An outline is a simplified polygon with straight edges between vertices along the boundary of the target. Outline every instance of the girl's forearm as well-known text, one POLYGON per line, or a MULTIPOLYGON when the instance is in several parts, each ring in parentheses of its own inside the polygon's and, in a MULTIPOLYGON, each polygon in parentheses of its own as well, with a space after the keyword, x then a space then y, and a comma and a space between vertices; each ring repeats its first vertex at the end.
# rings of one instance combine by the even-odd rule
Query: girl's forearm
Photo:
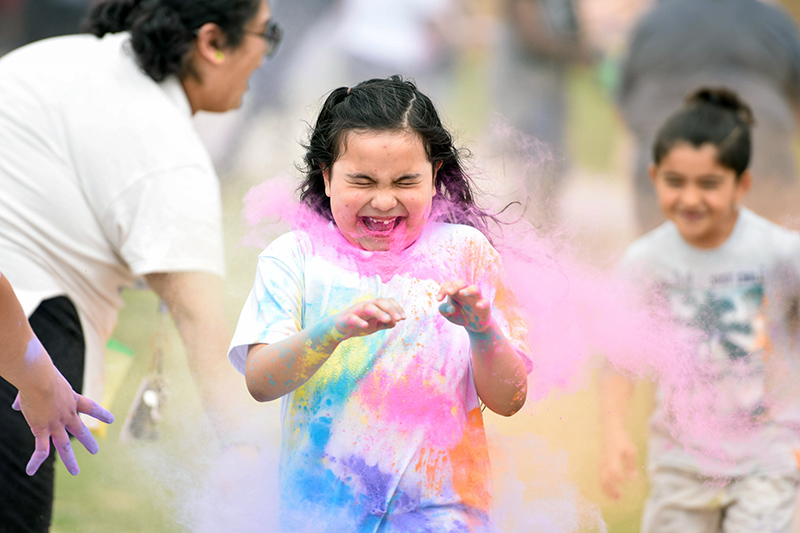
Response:
POLYGON ((468 331, 470 337, 475 385, 481 401, 494 412, 506 416, 511 416, 523 407, 527 394, 527 372, 521 356, 505 337, 499 327, 492 323, 487 329, 481 332, 468 331))
POLYGON ((293 391, 309 380, 347 336, 335 327, 335 317, 330 317, 281 341, 271 344, 255 344, 250 346, 247 357, 245 375, 249 392, 257 401, 270 401, 281 397, 293 391))

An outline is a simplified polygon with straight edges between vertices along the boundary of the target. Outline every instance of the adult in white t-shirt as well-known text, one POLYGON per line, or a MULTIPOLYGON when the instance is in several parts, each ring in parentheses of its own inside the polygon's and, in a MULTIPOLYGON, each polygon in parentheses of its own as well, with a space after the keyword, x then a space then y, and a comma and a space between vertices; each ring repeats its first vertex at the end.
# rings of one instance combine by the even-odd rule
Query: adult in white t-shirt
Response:
MULTIPOLYGON (((97 4, 86 24, 92 34, 55 38, 25 46, 0 60, 0 268, 11 282, 36 333, 58 367, 77 391, 98 399, 101 395, 103 346, 112 331, 122 302, 118 292, 141 275, 166 303, 175 319, 207 405, 220 405, 223 392, 205 380, 225 370, 224 357, 229 336, 221 311, 223 260, 219 185, 209 158, 191 123, 192 114, 200 110, 222 112, 238 107, 250 75, 275 48, 279 36, 265 0, 160 1, 110 0, 97 4)), ((53 484, 53 457, 30 479, 24 473, 33 445, 32 436, 22 416, 9 408, 17 390, 3 380, 0 391, 0 524, 15 531, 47 531, 51 516, 53 484)))

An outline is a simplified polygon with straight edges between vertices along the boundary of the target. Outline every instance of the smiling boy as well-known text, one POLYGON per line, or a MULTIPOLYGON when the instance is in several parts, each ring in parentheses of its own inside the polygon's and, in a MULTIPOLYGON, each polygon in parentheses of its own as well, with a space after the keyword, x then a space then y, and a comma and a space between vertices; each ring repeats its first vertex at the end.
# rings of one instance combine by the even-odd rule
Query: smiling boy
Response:
MULTIPOLYGON (((666 306, 686 338, 696 339, 697 386, 688 391, 673 390, 668 383, 659 383, 658 398, 650 426, 648 464, 651 492, 643 517, 642 532, 712 532, 717 531, 790 532, 798 477, 792 451, 800 447, 800 402, 794 392, 797 374, 797 306, 800 289, 800 236, 768 221, 739 205, 753 179, 748 168, 751 147, 750 130, 753 122, 750 110, 736 95, 723 89, 701 89, 689 97, 685 106, 666 121, 655 140, 650 173, 666 223, 631 244, 622 261, 624 270, 666 306), (685 414, 668 410, 666 400, 678 398, 683 405, 692 406, 692 425, 685 414)), ((601 481, 608 496, 620 498, 620 485, 634 473, 637 452, 625 428, 625 414, 630 403, 632 383, 619 374, 604 376, 601 391, 604 435, 601 481)))

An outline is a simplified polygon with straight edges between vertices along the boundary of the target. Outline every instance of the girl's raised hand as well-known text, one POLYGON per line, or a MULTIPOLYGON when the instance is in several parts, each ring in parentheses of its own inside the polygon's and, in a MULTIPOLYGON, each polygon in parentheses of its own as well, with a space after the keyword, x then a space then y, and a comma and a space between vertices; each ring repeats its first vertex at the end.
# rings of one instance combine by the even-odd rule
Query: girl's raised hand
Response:
POLYGON ((335 328, 348 338, 352 337, 369 335, 377 331, 394 327, 397 322, 406 318, 403 308, 392 298, 378 298, 359 303, 340 313, 335 320, 335 328))
POLYGON ((453 323, 464 327, 473 332, 481 332, 487 329, 491 323, 491 302, 487 299, 483 298, 480 289, 475 285, 469 285, 463 280, 443 282, 437 295, 437 300, 442 302, 446 296, 447 300, 438 307, 443 316, 453 323))

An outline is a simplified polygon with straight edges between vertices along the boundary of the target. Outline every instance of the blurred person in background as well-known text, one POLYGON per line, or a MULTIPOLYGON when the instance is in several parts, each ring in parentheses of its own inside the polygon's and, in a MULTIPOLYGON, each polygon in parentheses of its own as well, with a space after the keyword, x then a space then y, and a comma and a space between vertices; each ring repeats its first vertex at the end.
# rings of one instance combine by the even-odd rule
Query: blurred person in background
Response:
POLYGON ((635 141, 633 166, 637 223, 642 234, 663 222, 647 170, 651 158, 650 149, 658 127, 680 103, 684 95, 698 86, 725 86, 735 91, 752 106, 755 118, 752 171, 755 177, 753 189, 745 202, 752 209, 777 222, 786 215, 797 214, 800 190, 792 144, 795 139, 798 105, 800 101, 800 38, 795 21, 781 7, 756 0, 661 0, 645 13, 634 27, 620 76, 618 108, 635 141))
POLYGON ((63 35, 79 33, 81 29, 81 24, 90 5, 90 0, 23 0, 25 23, 25 37, 27 43, 34 42, 43 39, 63 35))
MULTIPOLYGON (((167 304, 185 345, 189 362, 212 422, 222 435, 237 438, 235 398, 218 380, 228 375, 232 389, 241 380, 226 366, 223 355, 231 336, 222 312, 223 247, 219 183, 208 155, 192 125, 192 115, 198 111, 224 112, 239 106, 250 75, 277 46, 280 34, 265 0, 107 0, 96 5, 86 23, 90 34, 51 38, 23 47, 0 58, 0 235, 0 269, 10 280, 38 338, 49 354, 60 353, 56 366, 76 392, 100 398, 103 384, 103 348, 114 327, 121 303, 120 290, 141 276, 167 304)), ((22 415, 11 408, 18 389, 0 379, 0 532, 47 531, 51 520, 54 483, 53 454, 31 478, 24 471, 35 440, 22 415)))
POLYGON ((0 55, 24 43, 23 18, 23 0, 0 0, 0 55))
POLYGON ((307 32, 288 76, 286 86, 291 92, 288 96, 294 108, 301 108, 316 100, 329 86, 352 85, 364 79, 381 78, 396 74, 412 79, 437 103, 447 97, 452 76, 454 52, 458 47, 461 39, 471 35, 465 28, 468 23, 465 3, 454 0, 389 0, 378 2, 371 0, 337 0, 325 16, 319 19, 312 30, 307 32), (314 81, 308 78, 309 67, 315 71, 314 81))
POLYGON ((537 168, 526 181, 527 194, 531 200, 535 200, 533 217, 537 223, 554 215, 554 203, 559 181, 563 178, 568 162, 566 138, 567 102, 567 71, 571 65, 590 65, 597 55, 584 39, 579 17, 574 0, 504 0, 504 21, 501 31, 493 81, 493 101, 496 109, 515 130, 514 138, 522 137, 517 148, 536 158, 537 168))

